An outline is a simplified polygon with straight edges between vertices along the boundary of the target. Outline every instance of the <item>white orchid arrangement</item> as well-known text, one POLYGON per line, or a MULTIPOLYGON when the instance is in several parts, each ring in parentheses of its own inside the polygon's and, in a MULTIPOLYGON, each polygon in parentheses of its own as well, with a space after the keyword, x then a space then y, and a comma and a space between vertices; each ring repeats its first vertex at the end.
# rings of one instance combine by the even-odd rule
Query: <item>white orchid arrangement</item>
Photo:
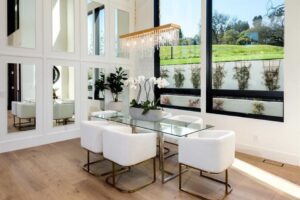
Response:
POLYGON ((150 94, 152 91, 154 95, 155 86, 160 89, 168 86, 169 84, 167 80, 163 78, 159 77, 160 78, 153 77, 146 79, 145 76, 139 76, 136 78, 130 78, 124 82, 124 85, 131 88, 135 90, 138 89, 137 98, 132 100, 131 103, 131 107, 142 108, 144 109, 143 114, 146 114, 149 110, 158 109, 159 109, 157 105, 159 101, 159 99, 155 101, 156 100, 150 100, 150 94), (143 88, 145 92, 146 100, 142 102, 140 102, 140 98, 142 93, 142 88, 143 88))

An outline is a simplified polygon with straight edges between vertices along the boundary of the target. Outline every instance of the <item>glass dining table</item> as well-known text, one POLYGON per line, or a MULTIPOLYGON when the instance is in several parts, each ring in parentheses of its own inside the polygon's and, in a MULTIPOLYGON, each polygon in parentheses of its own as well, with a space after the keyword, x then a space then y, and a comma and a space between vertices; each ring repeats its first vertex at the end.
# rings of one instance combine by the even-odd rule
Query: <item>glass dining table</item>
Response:
POLYGON ((108 121, 126 125, 130 126, 132 129, 132 133, 138 133, 137 128, 146 130, 145 132, 149 131, 158 133, 159 145, 158 144, 159 149, 159 161, 161 173, 161 178, 163 184, 177 177, 179 173, 172 173, 165 170, 165 145, 164 138, 165 134, 177 137, 186 137, 191 134, 196 133, 209 129, 213 127, 212 125, 195 123, 175 120, 164 118, 162 120, 154 122, 150 121, 145 121, 132 119, 129 115, 124 114, 117 112, 119 113, 99 114, 94 116, 94 118, 108 121))

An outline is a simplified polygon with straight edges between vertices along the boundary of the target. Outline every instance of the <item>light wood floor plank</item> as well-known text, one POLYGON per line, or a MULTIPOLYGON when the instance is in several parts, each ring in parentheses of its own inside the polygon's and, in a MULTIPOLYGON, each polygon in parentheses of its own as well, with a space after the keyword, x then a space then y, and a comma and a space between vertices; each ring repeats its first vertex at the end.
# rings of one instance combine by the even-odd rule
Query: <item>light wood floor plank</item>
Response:
MULTIPOLYGON (((80 146, 79 139, 73 140, 7 153, 0 154, 0 200, 89 200, 154 200, 161 199, 191 200, 198 199, 185 193, 178 191, 178 178, 163 185, 160 183, 159 170, 158 173, 158 179, 156 183, 142 190, 132 194, 125 194, 117 191, 106 184, 103 177, 95 177, 88 174, 80 168, 86 160, 86 152, 80 146)), ((297 199, 287 194, 278 190, 265 183, 261 182, 250 175, 235 168, 229 169, 229 180, 235 190, 225 199, 232 200, 282 200, 297 199)), ((251 156, 239 153, 237 153, 237 158, 272 174, 287 180, 295 184, 300 185, 300 168, 294 166, 286 165, 283 167, 263 163, 261 158, 251 156)), ((223 193, 223 187, 215 183, 200 178, 199 173, 195 171, 184 174, 184 187, 218 197, 223 193)), ((137 184, 150 178, 151 174, 151 166, 150 162, 133 169, 134 174, 123 175, 119 182, 121 184, 137 184)), ((92 168, 99 173, 110 170, 110 163, 107 162, 102 165, 97 165, 92 168)), ((178 170, 176 163, 176 156, 168 161, 167 167, 172 170, 178 170)), ((224 178, 221 174, 216 176, 220 178, 224 178)), ((92 157, 97 160, 97 155, 92 157)))

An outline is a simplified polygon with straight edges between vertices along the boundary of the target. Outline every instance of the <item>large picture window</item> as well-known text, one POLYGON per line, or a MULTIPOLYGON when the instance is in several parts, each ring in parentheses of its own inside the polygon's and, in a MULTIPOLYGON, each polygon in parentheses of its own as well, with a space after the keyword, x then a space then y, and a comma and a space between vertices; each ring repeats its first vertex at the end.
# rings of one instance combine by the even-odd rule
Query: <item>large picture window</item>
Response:
POLYGON ((155 96, 160 97, 161 106, 166 107, 189 110, 200 111, 200 80, 201 58, 200 46, 201 42, 200 40, 201 20, 201 0, 188 0, 184 1, 180 0, 155 0, 155 24, 156 26, 165 24, 174 23, 181 26, 179 42, 177 46, 162 46, 155 54, 155 75, 160 76, 167 79, 170 84, 167 88, 160 89, 155 96))
POLYGON ((283 121, 284 114, 283 105, 283 91, 284 87, 283 83, 284 51, 284 21, 285 7, 284 0, 254 0, 250 1, 230 0, 213 0, 207 2, 207 64, 208 68, 207 73, 207 112, 248 117, 273 120, 278 121, 283 121))

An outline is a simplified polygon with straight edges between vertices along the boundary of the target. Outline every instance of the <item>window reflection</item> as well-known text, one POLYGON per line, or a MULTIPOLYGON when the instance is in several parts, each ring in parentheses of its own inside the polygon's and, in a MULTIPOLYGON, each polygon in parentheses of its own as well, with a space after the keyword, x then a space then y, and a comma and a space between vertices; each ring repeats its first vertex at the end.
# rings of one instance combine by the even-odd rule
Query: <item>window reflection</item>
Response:
POLYGON ((74 0, 52 0, 52 43, 53 49, 54 51, 65 52, 74 52, 74 19, 74 0))
POLYGON ((87 18, 88 30, 87 28, 88 34, 88 54, 91 55, 104 55, 104 50, 105 26, 105 8, 103 4, 98 3, 94 1, 88 0, 87 9, 87 18))
POLYGON ((102 68, 89 68, 88 73, 88 116, 90 117, 100 111, 103 111, 105 107, 105 87, 106 89, 105 82, 105 78, 104 69, 102 68))
POLYGON ((129 33, 129 13, 125 11, 117 9, 115 12, 115 30, 116 54, 117 57, 129 58, 129 54, 127 52, 123 52, 121 47, 121 43, 119 37, 122 35, 129 33))
POLYGON ((36 0, 7 0, 7 37, 9 46, 29 48, 35 48, 36 44, 35 45, 36 33, 36 0))

